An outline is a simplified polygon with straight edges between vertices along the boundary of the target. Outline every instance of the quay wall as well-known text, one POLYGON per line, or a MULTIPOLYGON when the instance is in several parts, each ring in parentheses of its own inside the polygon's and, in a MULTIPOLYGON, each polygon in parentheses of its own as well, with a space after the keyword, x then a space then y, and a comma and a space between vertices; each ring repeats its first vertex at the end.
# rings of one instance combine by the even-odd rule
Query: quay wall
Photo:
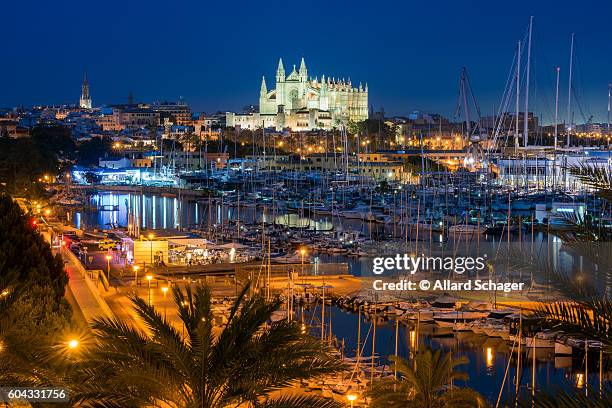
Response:
POLYGON ((135 194, 146 194, 179 196, 190 198, 208 197, 209 192, 205 190, 198 190, 174 187, 148 186, 137 185, 133 186, 129 185, 73 185, 72 188, 78 190, 86 192, 101 192, 106 191, 132 193, 135 194))

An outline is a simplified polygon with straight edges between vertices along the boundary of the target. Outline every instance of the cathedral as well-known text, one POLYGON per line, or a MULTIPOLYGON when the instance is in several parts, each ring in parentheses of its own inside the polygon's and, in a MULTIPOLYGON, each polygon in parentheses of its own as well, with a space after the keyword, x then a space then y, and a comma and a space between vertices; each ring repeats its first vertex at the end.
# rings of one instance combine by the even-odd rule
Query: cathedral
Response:
POLYGON ((91 97, 89 91, 89 85, 87 77, 87 73, 85 71, 84 78, 81 88, 81 96, 79 102, 79 107, 82 108, 87 109, 91 109, 92 107, 92 102, 91 97))
POLYGON ((264 127, 280 130, 287 128, 297 131, 307 131, 317 129, 323 129, 327 130, 345 125, 350 121, 359 122, 368 118, 368 86, 360 84, 354 88, 350 79, 346 80, 327 77, 310 77, 303 57, 298 70, 294 65, 292 71, 287 75, 281 58, 277 66, 275 89, 268 91, 266 80, 262 77, 259 100, 259 112, 251 114, 241 114, 227 113, 227 126, 239 126, 246 129, 252 129, 264 127))

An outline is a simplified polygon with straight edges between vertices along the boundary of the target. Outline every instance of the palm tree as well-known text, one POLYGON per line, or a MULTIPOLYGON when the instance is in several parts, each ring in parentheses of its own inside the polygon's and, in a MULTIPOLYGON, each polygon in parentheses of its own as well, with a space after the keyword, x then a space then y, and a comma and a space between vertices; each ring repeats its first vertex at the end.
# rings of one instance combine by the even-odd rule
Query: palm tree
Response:
MULTIPOLYGON (((559 234, 565 244, 575 252, 596 264, 601 272, 597 282, 594 276, 577 273, 572 276, 565 274, 548 264, 543 266, 534 261, 533 269, 547 269, 554 279, 557 289, 570 301, 561 301, 543 305, 535 312, 535 317, 539 319, 538 324, 548 327, 563 330, 566 334, 586 338, 601 340, 603 351, 609 358, 612 354, 612 301, 607 294, 602 292, 612 270, 612 250, 609 242, 612 236, 609 230, 586 222, 576 234, 559 234)), ((612 203, 612 169, 608 167, 599 167, 587 164, 570 168, 571 173, 589 187, 594 189, 599 197, 608 203, 612 203)))
POLYGON ((580 393, 573 391, 560 390, 552 394, 537 392, 533 400, 529 400, 521 401, 521 407, 528 408, 607 408, 612 406, 612 390, 608 387, 600 393, 595 390, 591 390, 590 396, 586 396, 584 393, 580 393))
MULTIPOLYGON (((0 386, 27 387, 43 387, 58 386, 62 384, 63 373, 69 366, 69 358, 58 358, 63 345, 56 332, 44 333, 38 325, 44 323, 34 321, 29 312, 39 305, 33 305, 32 299, 28 299, 27 289, 22 285, 16 284, 7 284, 10 280, 4 276, 0 276, 0 386)), ((46 306, 53 309, 47 297, 41 302, 46 306)), ((56 319, 52 312, 47 315, 50 319, 56 319)))
POLYGON ((391 357, 394 363, 395 368, 402 379, 391 379, 383 380, 375 384, 368 395, 372 398, 371 407, 442 408, 470 408, 487 407, 486 402, 482 396, 474 390, 450 385, 456 380, 467 380, 469 376, 464 372, 456 370, 457 367, 468 362, 466 357, 453 358, 452 353, 444 353, 439 350, 434 352, 428 349, 416 354, 413 363, 401 357, 391 357))
MULTIPOLYGON (((573 252, 597 265, 598 273, 585 274, 581 271, 564 272, 547 260, 543 261, 529 254, 522 254, 514 259, 527 260, 526 266, 534 271, 540 271, 553 278, 551 283, 566 300, 543 304, 536 309, 531 320, 536 327, 562 331, 565 335, 583 339, 593 339, 601 341, 602 362, 606 370, 612 356, 612 300, 606 292, 607 285, 612 269, 611 230, 601 225, 596 225, 590 220, 568 220, 568 222, 576 221, 572 232, 563 231, 556 233, 573 252)), ((533 400, 529 399, 522 402, 525 406, 548 408, 553 407, 561 407, 592 408, 610 406, 611 402, 609 390, 601 389, 603 397, 595 390, 589 392, 587 397, 583 391, 573 389, 554 394, 537 391, 533 400)), ((595 190, 596 194, 605 202, 612 203, 612 169, 608 167, 600 167, 586 164, 569 168, 570 172, 585 185, 595 190)))
POLYGON ((257 296, 247 299, 250 284, 246 285, 229 311, 228 322, 223 329, 214 326, 210 288, 198 285, 193 291, 188 287, 185 293, 179 288, 173 288, 174 299, 185 335, 181 335, 182 327, 177 329, 144 300, 136 296, 131 299, 138 315, 150 330, 150 336, 117 319, 99 318, 93 326, 98 345, 93 352, 82 364, 74 380, 81 384, 74 387, 74 402, 85 407, 190 407, 211 408, 232 406, 280 408, 285 407, 330 408, 340 406, 336 402, 316 397, 276 392, 282 396, 270 396, 272 392, 291 386, 296 381, 336 372, 342 368, 341 362, 329 356, 325 347, 313 338, 302 334, 296 325, 285 321, 266 325, 272 314, 280 305, 279 300, 268 302, 257 296))

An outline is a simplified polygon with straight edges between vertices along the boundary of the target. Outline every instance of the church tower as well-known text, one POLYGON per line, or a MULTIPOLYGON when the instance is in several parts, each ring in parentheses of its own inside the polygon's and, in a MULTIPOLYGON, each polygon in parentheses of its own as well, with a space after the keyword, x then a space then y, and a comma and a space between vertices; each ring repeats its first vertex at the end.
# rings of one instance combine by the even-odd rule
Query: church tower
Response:
POLYGON ((279 58, 279 61, 276 74, 276 90, 277 94, 276 101, 277 105, 282 105, 284 108, 285 101, 285 84, 284 86, 285 78, 285 70, 283 65, 282 58, 279 58))
POLYGON ((92 107, 92 102, 89 90, 89 85, 87 77, 87 73, 85 71, 84 78, 84 79, 82 83, 82 88, 81 95, 79 103, 79 107, 82 108, 87 109, 91 109, 92 107))
POLYGON ((308 78, 308 74, 304 59, 302 56, 298 74, 300 83, 299 86, 299 97, 302 98, 304 97, 306 93, 306 89, 308 78))

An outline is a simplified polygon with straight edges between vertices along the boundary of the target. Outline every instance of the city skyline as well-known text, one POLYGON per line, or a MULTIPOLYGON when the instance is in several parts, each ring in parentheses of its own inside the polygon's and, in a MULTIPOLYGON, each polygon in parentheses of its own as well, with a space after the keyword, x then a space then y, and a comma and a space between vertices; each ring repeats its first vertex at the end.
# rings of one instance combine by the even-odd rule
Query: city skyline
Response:
POLYGON ((493 113, 499 103, 512 62, 516 41, 524 38, 530 14, 534 16, 534 29, 530 109, 549 123, 554 109, 555 66, 561 67, 560 107, 566 106, 570 35, 574 31, 576 36, 573 89, 575 122, 583 122, 592 116, 594 121, 606 122, 607 89, 612 77, 612 58, 606 54, 606 39, 612 35, 612 28, 605 25, 605 16, 612 6, 592 2, 592 6, 570 11, 570 1, 561 1, 554 6, 517 3, 516 7, 484 6, 484 2, 472 2, 468 5, 446 5, 448 13, 436 14, 434 7, 422 4, 410 6, 386 4, 365 14, 361 12, 362 3, 354 3, 351 9, 338 5, 329 5, 322 15, 313 5, 268 3, 262 7, 246 4, 240 5, 228 16, 225 9, 191 3, 184 8, 161 9, 157 4, 146 10, 132 4, 122 5, 121 14, 113 14, 114 3, 105 3, 104 7, 64 3, 52 6, 42 5, 26 14, 16 3, 5 6, 9 13, 23 17, 9 20, 0 29, 2 36, 21 40, 9 42, 5 49, 8 60, 21 62, 1 65, 0 73, 6 80, 0 99, 0 106, 78 104, 83 73, 87 70, 93 106, 125 102, 131 92, 136 102, 145 102, 183 99, 196 111, 240 111, 244 105, 257 104, 261 77, 274 78, 274 62, 281 56, 287 61, 299 61, 303 56, 316 70, 313 75, 349 76, 370 84, 369 104, 377 111, 381 106, 391 115, 404 115, 412 111, 440 112, 453 120, 461 66, 468 67, 475 94, 484 115, 493 113), (27 47, 49 30, 55 33, 48 46, 27 47), (19 24, 25 17, 36 22, 31 27, 19 24), (311 20, 317 18, 316 30, 308 27, 311 20), (198 18, 202 11, 208 17, 198 18), (246 24, 253 19, 259 24, 246 24))

